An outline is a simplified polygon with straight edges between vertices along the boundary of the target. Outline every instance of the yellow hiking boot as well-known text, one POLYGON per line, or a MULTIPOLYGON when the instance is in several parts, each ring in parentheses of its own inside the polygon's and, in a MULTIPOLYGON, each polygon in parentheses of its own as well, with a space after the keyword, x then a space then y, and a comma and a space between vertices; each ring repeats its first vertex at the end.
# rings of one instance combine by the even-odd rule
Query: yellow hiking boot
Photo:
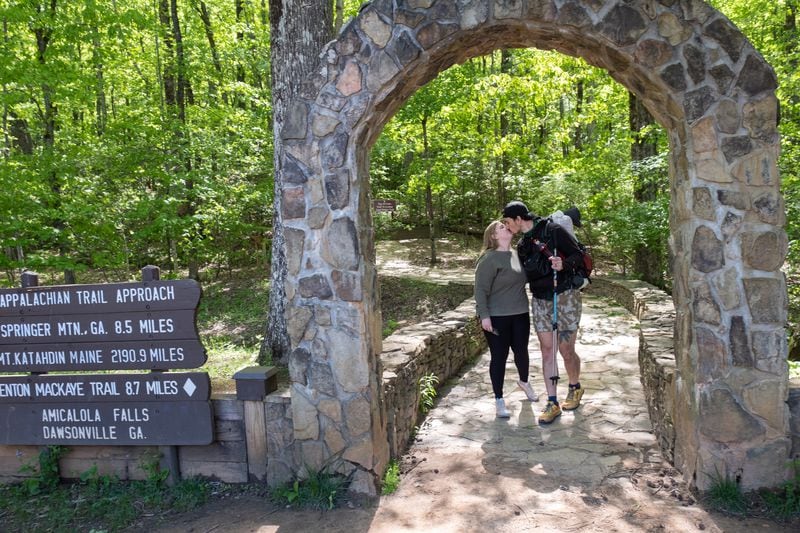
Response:
POLYGON ((578 408, 585 389, 581 388, 577 389, 570 387, 566 399, 562 402, 563 410, 569 411, 578 408))
POLYGON ((546 406, 544 410, 538 418, 539 424, 549 424, 559 416, 561 415, 561 409, 558 405, 554 403, 549 401, 546 406))

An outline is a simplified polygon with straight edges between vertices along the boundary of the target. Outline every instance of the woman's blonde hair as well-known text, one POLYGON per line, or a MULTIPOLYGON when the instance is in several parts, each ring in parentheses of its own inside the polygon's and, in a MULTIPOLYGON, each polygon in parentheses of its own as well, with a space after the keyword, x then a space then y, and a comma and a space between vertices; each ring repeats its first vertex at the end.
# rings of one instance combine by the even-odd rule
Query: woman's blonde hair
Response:
POLYGON ((494 235, 496 230, 499 225, 502 225, 502 221, 496 220, 488 225, 484 232, 483 239, 483 249, 481 253, 482 257, 487 251, 496 249, 499 243, 494 235))

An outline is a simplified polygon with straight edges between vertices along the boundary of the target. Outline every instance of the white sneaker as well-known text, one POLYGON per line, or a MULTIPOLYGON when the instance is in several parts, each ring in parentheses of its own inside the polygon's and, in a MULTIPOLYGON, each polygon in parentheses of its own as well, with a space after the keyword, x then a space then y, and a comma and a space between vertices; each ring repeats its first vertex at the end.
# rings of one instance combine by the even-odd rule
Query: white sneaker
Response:
POLYGON ((505 403, 503 398, 498 398, 500 399, 496 399, 496 414, 497 418, 510 418, 510 412, 506 408, 505 403))
POLYGON ((529 382, 518 381, 518 385, 521 390, 524 391, 529 401, 535 402, 538 401, 538 395, 535 394, 529 382))

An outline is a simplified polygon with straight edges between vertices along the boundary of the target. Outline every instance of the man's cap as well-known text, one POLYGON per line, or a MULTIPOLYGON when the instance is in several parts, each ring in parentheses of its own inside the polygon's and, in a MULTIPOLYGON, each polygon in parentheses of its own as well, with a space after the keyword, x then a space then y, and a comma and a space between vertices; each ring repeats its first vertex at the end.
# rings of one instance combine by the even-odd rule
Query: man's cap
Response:
POLYGON ((529 211, 527 207, 523 202, 519 201, 512 201, 505 206, 503 210, 503 218, 513 218, 520 217, 526 220, 532 220, 534 217, 529 211))
POLYGON ((578 228, 582 227, 581 221, 581 217, 579 209, 575 205, 564 211, 564 214, 570 217, 573 223, 573 226, 578 228))

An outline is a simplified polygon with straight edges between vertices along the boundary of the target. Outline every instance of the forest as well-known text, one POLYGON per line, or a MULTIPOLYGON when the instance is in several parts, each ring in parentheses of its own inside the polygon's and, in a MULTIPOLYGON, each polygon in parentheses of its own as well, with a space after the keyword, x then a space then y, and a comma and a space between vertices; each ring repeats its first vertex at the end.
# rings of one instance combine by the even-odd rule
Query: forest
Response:
MULTIPOLYGON (((0 0, 0 94, 3 134, 0 173, 0 258, 4 287, 18 286, 21 272, 32 269, 53 283, 136 280, 143 265, 159 265, 165 278, 201 278, 248 267, 268 278, 272 262, 274 166, 270 4, 267 0, 20 0, 0 0)), ((478 233, 508 200, 521 199, 540 215, 575 205, 584 213, 581 236, 604 269, 643 279, 669 291, 669 185, 666 134, 639 101, 605 72, 575 58, 536 49, 499 50, 448 69, 416 93, 390 121, 371 151, 371 198, 397 200, 397 211, 373 215, 378 239, 403 230, 420 230, 426 235, 478 233)), ((715 0, 708 2, 732 20, 774 68, 779 82, 782 187, 788 222, 789 252, 784 269, 789 280, 792 353, 800 357, 800 309, 798 228, 792 224, 800 208, 800 94, 797 0, 715 0)), ((330 0, 332 35, 359 11, 359 0, 330 0)))

